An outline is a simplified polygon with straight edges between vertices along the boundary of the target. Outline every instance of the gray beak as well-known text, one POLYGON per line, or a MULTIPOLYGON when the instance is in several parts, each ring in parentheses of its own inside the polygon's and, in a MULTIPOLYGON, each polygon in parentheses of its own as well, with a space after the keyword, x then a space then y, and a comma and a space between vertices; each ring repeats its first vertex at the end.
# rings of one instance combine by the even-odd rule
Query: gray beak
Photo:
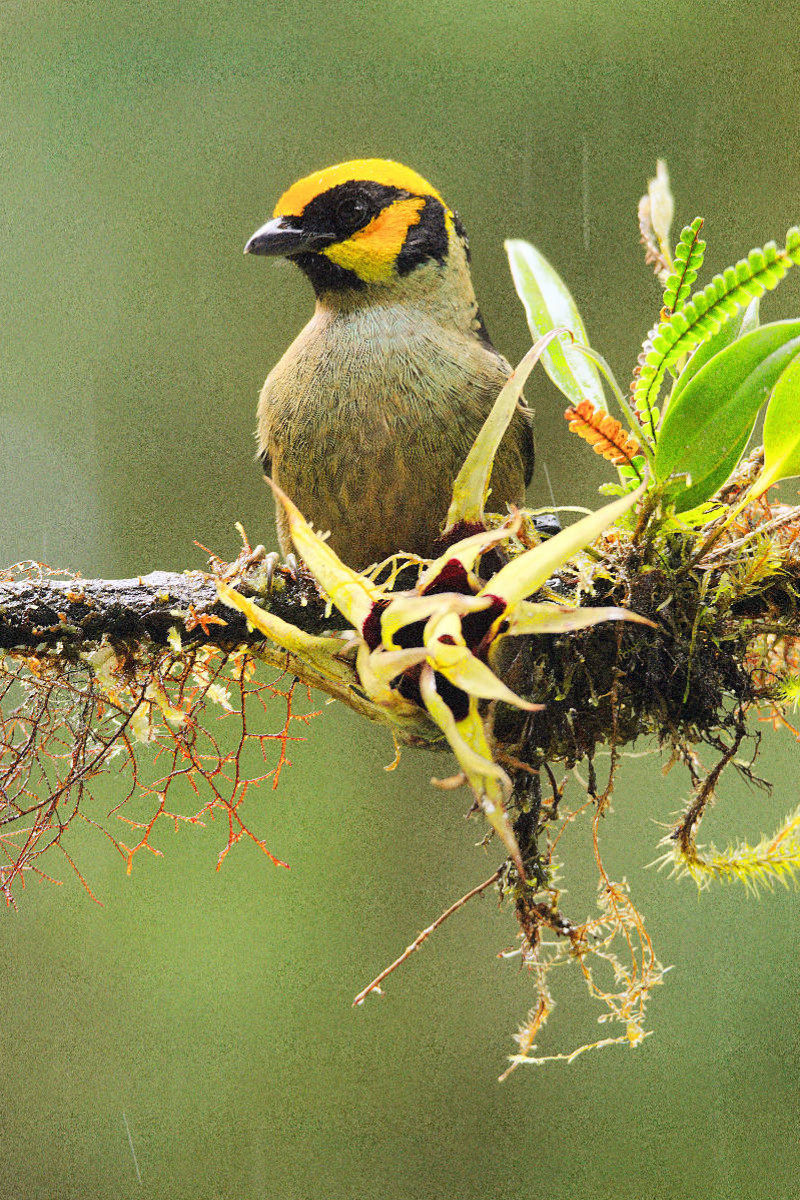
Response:
POLYGON ((275 256, 289 256, 313 252, 333 242, 336 236, 316 231, 304 231, 301 219, 296 217, 279 217, 271 220, 260 227, 250 238, 244 248, 244 253, 275 256))

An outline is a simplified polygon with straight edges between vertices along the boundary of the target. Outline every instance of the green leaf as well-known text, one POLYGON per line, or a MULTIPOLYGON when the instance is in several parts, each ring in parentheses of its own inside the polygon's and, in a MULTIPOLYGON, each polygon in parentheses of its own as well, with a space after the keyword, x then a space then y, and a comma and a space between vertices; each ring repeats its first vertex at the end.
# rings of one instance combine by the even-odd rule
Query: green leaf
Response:
POLYGON ((697 372, 668 409, 658 440, 655 462, 656 479, 666 484, 673 473, 681 473, 689 478, 688 488, 679 480, 672 481, 667 489, 675 494, 677 511, 686 511, 710 497, 733 471, 745 448, 759 411, 781 374, 800 348, 800 321, 783 321, 769 324, 746 335, 718 353, 697 372))
POLYGON ((800 263, 800 230, 793 228, 787 232, 785 249, 779 250, 774 242, 767 243, 762 249, 756 249, 734 266, 715 276, 707 286, 693 295, 682 308, 660 323, 645 344, 645 361, 634 384, 633 399, 635 409, 646 417, 654 406, 666 371, 696 346, 708 340, 741 309, 770 290, 774 289, 793 264, 800 263))
POLYGON ((681 308, 690 295, 691 286, 695 281, 703 262, 706 243, 698 237, 704 223, 702 218, 697 216, 691 224, 682 230, 674 257, 674 270, 668 277, 662 305, 670 312, 674 312, 681 308))
MULTIPOLYGON (((512 239, 505 242, 515 289, 524 307, 532 338, 536 341, 553 329, 560 326, 569 329, 577 342, 588 345, 587 334, 577 307, 566 285, 552 266, 536 248, 524 240, 512 239)), ((573 405, 587 398, 606 411, 607 407, 600 377, 593 363, 575 349, 568 335, 564 334, 551 344, 542 355, 542 364, 551 380, 573 405)))
POLYGON ((751 492, 750 498, 755 499, 774 483, 800 474, 800 354, 796 354, 783 371, 775 384, 766 414, 764 426, 764 467, 751 492))
POLYGON ((679 481, 674 484, 675 512, 683 514, 701 505, 718 491, 734 471, 745 450, 751 436, 755 418, 746 428, 741 437, 731 444, 729 451, 714 470, 698 483, 683 487, 679 481))
POLYGON ((669 404, 673 404, 693 376, 713 357, 740 337, 758 327, 758 313, 760 301, 757 299, 752 301, 746 310, 739 310, 731 320, 722 326, 708 341, 704 342, 694 351, 677 379, 670 395, 669 404))

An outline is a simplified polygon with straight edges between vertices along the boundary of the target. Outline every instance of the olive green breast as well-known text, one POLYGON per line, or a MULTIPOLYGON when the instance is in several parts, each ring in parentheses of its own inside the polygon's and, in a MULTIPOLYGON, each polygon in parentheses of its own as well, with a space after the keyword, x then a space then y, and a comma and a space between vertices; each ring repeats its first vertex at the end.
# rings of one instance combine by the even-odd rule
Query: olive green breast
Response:
MULTIPOLYGON (((406 305, 397 304, 333 313, 320 308, 266 380, 259 402, 258 440, 265 467, 320 533, 330 529, 332 545, 347 564, 360 569, 401 549, 428 557, 449 507, 453 481, 510 370, 508 363, 476 335, 447 328, 418 311, 410 314, 406 305)), ((533 454, 529 420, 518 412, 499 450, 492 478, 491 510, 502 512, 508 503, 522 504, 533 454)), ((282 550, 292 549, 281 510, 277 519, 282 550)))

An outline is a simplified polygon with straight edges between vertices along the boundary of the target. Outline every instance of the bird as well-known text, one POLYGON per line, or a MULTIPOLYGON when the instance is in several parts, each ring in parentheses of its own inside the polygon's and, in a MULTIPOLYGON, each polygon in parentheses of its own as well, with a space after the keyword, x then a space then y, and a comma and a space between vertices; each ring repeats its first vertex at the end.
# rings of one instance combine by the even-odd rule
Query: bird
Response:
MULTIPOLYGON (((395 161, 375 158, 346 161, 303 177, 282 194, 270 219, 246 241, 245 254, 287 257, 308 277, 317 298, 314 315, 267 376, 260 394, 257 419, 258 454, 266 475, 279 485, 319 533, 330 533, 330 545, 344 563, 359 572, 401 551, 424 558, 434 556, 458 472, 512 367, 493 346, 478 308, 471 278, 469 244, 462 222, 437 190, 414 170, 395 161)), ((522 506, 535 461, 530 410, 522 404, 516 411, 496 457, 491 479, 491 511, 504 513, 509 505, 522 506)), ((284 508, 276 503, 278 538, 283 555, 295 553, 284 508)))

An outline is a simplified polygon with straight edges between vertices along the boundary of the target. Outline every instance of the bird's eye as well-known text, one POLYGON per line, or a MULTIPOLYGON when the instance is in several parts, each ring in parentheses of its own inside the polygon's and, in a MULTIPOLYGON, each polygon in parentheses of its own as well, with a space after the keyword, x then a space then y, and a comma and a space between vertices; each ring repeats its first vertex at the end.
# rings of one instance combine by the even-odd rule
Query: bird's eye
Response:
POLYGON ((340 200, 336 208, 337 223, 342 227, 356 229, 362 224, 369 213, 369 207, 367 202, 364 198, 357 196, 350 196, 340 200))

